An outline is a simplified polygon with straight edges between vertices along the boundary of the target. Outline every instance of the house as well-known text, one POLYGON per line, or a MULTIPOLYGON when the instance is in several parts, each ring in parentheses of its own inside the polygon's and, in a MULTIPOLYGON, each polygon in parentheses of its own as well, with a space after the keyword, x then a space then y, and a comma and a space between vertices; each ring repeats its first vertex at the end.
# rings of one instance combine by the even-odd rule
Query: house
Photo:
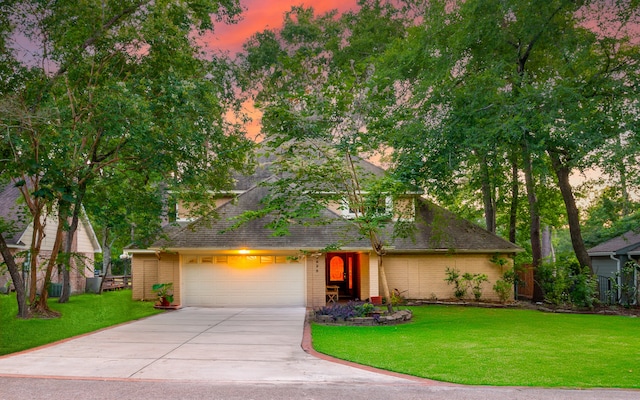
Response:
MULTIPOLYGON (((381 295, 378 257, 367 240, 360 238, 348 215, 338 207, 325 209, 322 216, 332 223, 320 225, 292 224, 289 235, 276 237, 265 226, 270 217, 253 220, 232 230, 233 218, 249 210, 257 210, 268 189, 259 183, 272 177, 267 169, 259 169, 254 176, 238 178, 235 190, 221 197, 218 208, 219 218, 211 221, 189 219, 178 213, 176 224, 166 226, 163 237, 147 249, 127 249, 132 256, 133 299, 148 300, 157 298, 151 289, 153 284, 172 282, 174 286, 174 305, 213 307, 252 306, 274 307, 301 306, 313 308, 327 305, 327 287, 337 287, 339 300, 369 299, 381 295), (322 251, 340 239, 342 244, 334 250, 322 251)), ((390 289, 396 289, 406 298, 414 299, 453 298, 453 288, 445 283, 446 268, 455 268, 462 272, 487 274, 489 281, 484 287, 483 298, 497 301, 498 297, 491 287, 511 265, 511 256, 521 250, 517 246, 443 209, 419 196, 407 197, 414 208, 415 232, 413 238, 390 239, 382 260, 390 289), (507 267, 501 267, 491 260, 497 255, 509 259, 507 267)))
MULTIPOLYGON (((20 253, 17 260, 20 264, 24 264, 26 253, 30 248, 32 237, 33 225, 26 207, 22 202, 22 196, 18 188, 12 183, 0 186, 0 220, 11 226, 11 230, 2 233, 12 254, 20 253)), ((75 267, 70 270, 71 293, 81 293, 85 292, 86 276, 93 276, 93 266, 94 254, 101 251, 99 243, 91 224, 83 212, 71 250, 80 256, 72 261, 75 267), (80 258, 84 262, 78 262, 80 258)), ((47 217, 45 236, 42 245, 38 264, 42 265, 51 253, 57 227, 57 218, 47 217)), ((0 288, 9 288, 11 284, 11 278, 8 271, 0 269, 0 288)), ((52 283, 61 282, 62 275, 54 273, 52 277, 52 283)), ((38 271, 38 280, 44 280, 44 271, 38 271)), ((29 274, 25 272, 24 277, 29 279, 29 274)), ((4 260, 0 255, 0 262, 4 260)), ((30 283, 25 282, 28 288, 30 283)))
POLYGON ((629 231, 629 232, 609 240, 594 247, 588 250, 594 272, 598 277, 600 285, 600 296, 602 301, 611 301, 622 300, 623 294, 619 288, 617 290, 612 283, 612 279, 619 286, 625 283, 629 284, 633 282, 638 283, 638 271, 634 269, 633 276, 626 277, 628 282, 623 282, 623 269, 627 262, 632 261, 640 264, 640 232, 629 231), (611 293, 612 290, 618 293, 611 293))

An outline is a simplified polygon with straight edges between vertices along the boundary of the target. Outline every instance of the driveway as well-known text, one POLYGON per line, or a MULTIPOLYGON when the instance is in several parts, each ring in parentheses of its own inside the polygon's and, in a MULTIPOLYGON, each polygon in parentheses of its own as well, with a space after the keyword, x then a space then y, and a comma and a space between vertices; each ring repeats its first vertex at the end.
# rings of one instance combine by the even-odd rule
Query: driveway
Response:
POLYGON ((306 310, 302 308, 203 308, 190 307, 169 312, 33 350, 0 358, 0 376, 118 379, 218 382, 287 382, 412 383, 411 379, 386 374, 326 360, 309 354, 301 348, 306 310))

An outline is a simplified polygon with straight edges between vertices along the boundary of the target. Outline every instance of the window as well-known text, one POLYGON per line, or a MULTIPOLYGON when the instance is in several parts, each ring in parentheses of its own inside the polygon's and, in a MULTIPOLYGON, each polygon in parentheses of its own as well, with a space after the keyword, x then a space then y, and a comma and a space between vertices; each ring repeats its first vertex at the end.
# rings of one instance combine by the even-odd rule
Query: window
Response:
MULTIPOLYGON (((370 196, 365 198, 364 202, 365 212, 369 215, 381 216, 388 215, 390 216, 393 211, 393 201, 390 196, 380 195, 375 196, 370 196)), ((340 208, 343 217, 349 219, 354 219, 358 214, 354 208, 345 199, 341 203, 340 208)))

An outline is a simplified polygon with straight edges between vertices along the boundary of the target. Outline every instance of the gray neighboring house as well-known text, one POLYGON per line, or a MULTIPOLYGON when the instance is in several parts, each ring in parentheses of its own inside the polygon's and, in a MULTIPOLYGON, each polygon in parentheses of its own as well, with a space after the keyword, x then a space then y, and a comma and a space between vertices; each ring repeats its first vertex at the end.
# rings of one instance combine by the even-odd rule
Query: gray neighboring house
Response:
MULTIPOLYGON (((610 279, 617 279, 618 285, 623 283, 620 276, 622 269, 627 262, 632 261, 640 264, 640 232, 630 231, 622 235, 609 240, 594 247, 588 250, 588 253, 591 258, 593 270, 599 279, 601 300, 615 302, 621 300, 622 293, 613 293, 612 297, 607 300, 607 293, 612 291, 613 286, 610 279)), ((636 270, 632 278, 634 282, 638 283, 638 273, 636 270)))

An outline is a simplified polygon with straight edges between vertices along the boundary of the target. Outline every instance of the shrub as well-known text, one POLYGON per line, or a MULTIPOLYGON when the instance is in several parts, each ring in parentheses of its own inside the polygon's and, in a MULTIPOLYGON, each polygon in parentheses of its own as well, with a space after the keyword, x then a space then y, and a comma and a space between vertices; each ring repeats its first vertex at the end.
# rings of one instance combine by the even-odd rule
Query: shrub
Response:
POLYGON ((482 285, 484 282, 488 282, 488 278, 486 274, 475 274, 471 276, 470 284, 472 287, 472 291, 474 295, 475 300, 478 301, 481 299, 482 293, 482 285))
POLYGON ((448 285, 454 284, 454 296, 460 300, 466 296, 467 289, 467 285, 461 280, 461 276, 459 270, 452 268, 446 267, 446 276, 445 280, 448 285))
POLYGON ((500 300, 503 304, 508 301, 512 293, 512 290, 517 279, 517 275, 515 269, 511 269, 503 273, 502 278, 497 281, 493 286, 493 290, 497 293, 500 300))
POLYGON ((589 273, 587 269, 580 266, 575 258, 561 258, 554 263, 544 263, 538 267, 537 273, 537 277, 544 294, 545 301, 555 305, 572 305, 580 307, 584 307, 593 308, 597 301, 597 279, 589 273))
POLYGON ((406 301, 402 294, 398 289, 394 289, 394 290, 391 294, 391 305, 395 307, 395 306, 404 305, 406 301))
POLYGON ((475 299, 479 301, 482 295, 482 285, 484 282, 488 282, 488 278, 486 274, 477 274, 465 273, 461 275, 458 269, 446 267, 446 275, 445 281, 449 284, 454 284, 454 296, 459 300, 460 300, 466 297, 468 289, 471 288, 475 299))

